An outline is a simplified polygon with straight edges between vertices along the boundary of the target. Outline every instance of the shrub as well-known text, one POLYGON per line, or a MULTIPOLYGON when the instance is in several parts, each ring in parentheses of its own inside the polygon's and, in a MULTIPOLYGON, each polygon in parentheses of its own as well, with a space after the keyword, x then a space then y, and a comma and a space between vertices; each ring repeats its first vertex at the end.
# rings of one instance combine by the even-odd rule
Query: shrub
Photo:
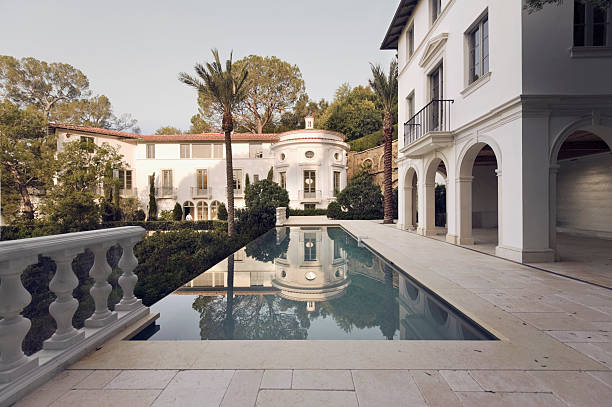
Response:
POLYGON ((122 215, 123 214, 122 218, 117 220, 131 221, 138 220, 144 220, 145 215, 144 211, 140 210, 140 203, 137 198, 121 198, 119 204, 122 215), (139 209, 142 213, 143 219, 136 219, 137 213, 139 209))
POLYGON ((217 212, 217 216, 219 220, 227 221, 228 215, 228 213, 225 205, 222 201, 218 206, 217 212))
POLYGON ((327 215, 327 209, 295 209, 289 208, 288 211, 288 217, 291 216, 323 216, 327 215))
POLYGON ((101 228, 109 228, 127 226, 138 226, 142 227, 148 231, 162 231, 181 230, 185 229, 192 230, 215 230, 219 227, 222 228, 226 227, 226 222, 215 220, 203 220, 199 221, 130 221, 108 222, 102 223, 101 228))
POLYGON ((140 209, 138 209, 133 213, 132 218, 133 221, 144 221, 146 217, 144 210, 140 209))
POLYGON ((174 221, 174 218, 173 211, 169 210, 162 210, 159 214, 158 219, 161 221, 170 222, 174 221))
POLYGON ((333 201, 329 203, 327 210, 327 216, 331 219, 338 219, 341 217, 342 211, 340 204, 336 201, 333 201))
POLYGON ((251 240, 264 233, 275 226, 276 220, 276 212, 274 207, 268 206, 258 206, 250 208, 236 210, 236 233, 243 236, 249 240, 251 240))
POLYGON ((245 191, 245 200, 247 208, 266 207, 270 207, 274 208, 279 207, 288 207, 289 201, 288 192, 277 184, 270 180, 266 179, 257 182, 248 186, 245 191))
POLYGON ((173 209, 173 220, 177 221, 181 221, 183 218, 183 211, 181 206, 177 201, 173 209))
POLYGON ((341 215, 341 219, 382 219, 383 215, 383 197, 380 186, 373 184, 371 176, 363 171, 354 176, 350 183, 340 193, 336 199, 342 210, 341 215))
POLYGON ((273 168, 272 166, 268 172, 267 177, 266 179, 270 181, 273 181, 273 177, 274 171, 273 173, 273 168))

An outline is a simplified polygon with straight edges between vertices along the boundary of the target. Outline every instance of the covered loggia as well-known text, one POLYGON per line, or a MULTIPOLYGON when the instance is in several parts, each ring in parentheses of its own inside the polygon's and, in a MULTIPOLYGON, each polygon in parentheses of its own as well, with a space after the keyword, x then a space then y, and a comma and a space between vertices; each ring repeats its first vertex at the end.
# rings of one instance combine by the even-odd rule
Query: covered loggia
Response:
MULTIPOLYGON (((551 231, 550 235, 551 247, 555 250, 556 260, 564 262, 580 262, 586 265, 598 265, 597 270, 611 273, 610 252, 612 245, 612 155, 611 151, 612 129, 601 127, 575 130, 563 137, 559 138, 552 153, 550 176, 550 218, 551 231)), ((585 267, 585 272, 591 272, 585 267)))
POLYGON ((482 250, 494 252, 499 240, 499 210, 498 206, 499 196, 498 178, 501 173, 498 169, 499 163, 497 155, 491 145, 484 142, 477 142, 468 147, 460 162, 459 176, 457 180, 457 187, 459 206, 458 222, 459 244, 476 245, 482 250))
POLYGON ((404 208, 405 230, 413 230, 417 227, 418 221, 418 191, 417 187, 418 177, 415 168, 411 166, 405 174, 404 187, 404 208))
POLYGON ((425 175, 425 235, 446 235, 447 210, 446 191, 447 167, 443 158, 435 157, 428 163, 425 175))

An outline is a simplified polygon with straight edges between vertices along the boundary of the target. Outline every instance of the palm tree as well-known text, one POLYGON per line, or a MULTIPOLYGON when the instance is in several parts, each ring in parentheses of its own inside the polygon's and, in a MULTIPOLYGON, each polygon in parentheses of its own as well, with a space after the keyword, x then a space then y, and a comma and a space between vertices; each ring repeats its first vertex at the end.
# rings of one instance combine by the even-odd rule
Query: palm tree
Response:
POLYGON ((384 144, 384 178, 383 182, 384 202, 384 223, 389 224, 393 223, 393 205, 392 182, 392 145, 393 123, 393 113, 398 102, 398 67, 397 58, 391 61, 388 77, 379 65, 370 64, 373 78, 368 81, 370 85, 378 96, 383 106, 384 111, 383 118, 384 144))
POLYGON ((234 188, 231 137, 233 129, 233 117, 232 113, 238 104, 244 100, 246 93, 245 81, 248 73, 245 69, 238 72, 232 72, 232 52, 226 62, 224 70, 220 60, 218 50, 213 48, 212 52, 214 59, 213 63, 195 64, 196 77, 183 72, 178 75, 178 80, 194 88, 201 94, 212 100, 216 111, 223 112, 222 126, 225 136, 227 189, 228 235, 232 236, 234 232, 234 188))

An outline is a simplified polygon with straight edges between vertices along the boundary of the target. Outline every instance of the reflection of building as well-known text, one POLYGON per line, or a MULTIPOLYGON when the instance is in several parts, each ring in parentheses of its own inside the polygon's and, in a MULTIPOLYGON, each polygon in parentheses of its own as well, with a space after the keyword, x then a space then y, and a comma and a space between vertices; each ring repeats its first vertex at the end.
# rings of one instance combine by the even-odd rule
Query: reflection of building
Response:
POLYGON ((345 251, 339 247, 338 243, 333 241, 328 235, 325 227, 290 228, 290 243, 286 256, 276 259, 274 263, 275 269, 272 285, 280 290, 279 295, 290 300, 307 302, 307 310, 314 311, 316 302, 329 300, 342 296, 350 283, 347 271, 347 256, 345 251))
POLYGON ((425 290, 420 288, 408 278, 399 273, 399 295, 400 339, 420 339, 424 340, 431 339, 483 339, 483 333, 456 315, 445 305, 425 290))

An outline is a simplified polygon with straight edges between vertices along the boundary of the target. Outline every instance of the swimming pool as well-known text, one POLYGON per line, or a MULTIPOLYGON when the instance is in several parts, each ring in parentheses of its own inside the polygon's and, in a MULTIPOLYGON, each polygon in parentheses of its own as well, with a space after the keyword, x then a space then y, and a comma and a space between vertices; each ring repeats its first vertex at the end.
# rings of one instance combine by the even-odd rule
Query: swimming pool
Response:
POLYGON ((496 338, 456 310, 436 295, 376 254, 362 245, 341 227, 282 227, 271 230, 151 306, 151 311, 160 313, 159 319, 133 339, 138 340, 181 340, 234 339, 251 340, 272 339, 293 340, 297 339, 464 340, 485 340, 496 338))

